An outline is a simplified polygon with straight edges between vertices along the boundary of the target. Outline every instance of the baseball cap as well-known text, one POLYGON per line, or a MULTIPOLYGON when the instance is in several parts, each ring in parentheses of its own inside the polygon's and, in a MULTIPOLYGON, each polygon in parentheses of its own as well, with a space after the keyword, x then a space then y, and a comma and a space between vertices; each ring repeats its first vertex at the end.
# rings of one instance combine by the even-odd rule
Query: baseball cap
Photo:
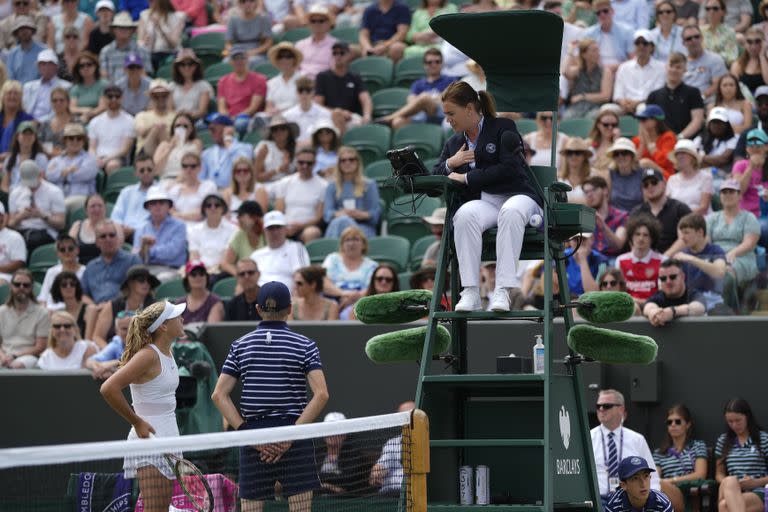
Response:
POLYGON ((35 161, 31 160, 26 160, 21 163, 19 171, 20 177, 20 184, 27 187, 33 187, 38 184, 38 180, 41 174, 41 169, 35 161))
POLYGON ((124 60, 124 67, 126 68, 131 66, 135 66, 144 67, 142 58, 139 53, 133 52, 129 52, 126 56, 124 60))
POLYGON ((273 210, 264 215, 264 229, 271 227, 276 226, 286 226, 287 222, 285 216, 281 211, 277 210, 273 210))
POLYGON ((345 41, 341 40, 337 40, 332 46, 332 50, 339 49, 341 49, 347 51, 349 50, 349 44, 345 41))
POLYGON ((746 142, 748 146, 753 145, 762 145, 768 143, 768 134, 761 129, 756 128, 751 130, 747 133, 746 142))
POLYGON ((203 269, 207 274, 207 270, 204 263, 199 260, 191 260, 186 263, 185 268, 185 275, 189 275, 193 271, 197 269, 203 269))
POLYGON ((666 181, 662 172, 656 169, 652 168, 647 168, 642 171, 642 180, 640 181, 644 181, 647 179, 656 179, 660 181, 666 181))
POLYGON ((429 224, 438 225, 444 225, 447 212, 447 208, 443 207, 439 207, 434 210, 430 216, 423 217, 423 220, 429 224))
POLYGON ((761 96, 768 96, 768 85, 764 85, 760 86, 755 90, 754 97, 756 99, 761 96))
POLYGON ((238 55, 245 55, 247 52, 247 48, 243 45, 233 45, 229 52, 229 58, 233 58, 238 55))
POLYGON ((734 179, 730 179, 723 181, 720 187, 720 191, 728 189, 731 190, 741 191, 741 187, 739 181, 734 179))
POLYGON ((50 49, 44 49, 38 54, 36 62, 41 63, 45 62, 48 63, 53 63, 57 65, 59 64, 58 58, 54 51, 50 49))
POLYGON ((236 211, 237 215, 245 214, 258 216, 263 217, 263 211, 260 205, 255 201, 248 200, 243 202, 236 211))
POLYGON ((635 117, 642 119, 647 119, 651 118, 659 120, 665 120, 665 114, 663 110, 659 105, 653 104, 647 104, 642 112, 638 113, 635 117))
POLYGON ((34 132, 38 131, 37 130, 37 127, 34 121, 22 121, 18 126, 15 133, 19 134, 25 131, 30 130, 34 132))
POLYGON ((106 8, 110 10, 114 13, 115 12, 115 8, 114 3, 110 0, 99 0, 96 4, 94 12, 98 12, 101 8, 106 8))
POLYGON ((647 470, 654 473, 656 470, 650 467, 645 458, 634 456, 628 457, 621 460, 619 464, 618 473, 620 480, 625 481, 627 480, 640 471, 647 470))
POLYGON ((291 305, 291 298, 289 289, 284 283, 277 281, 271 281, 262 285, 259 291, 257 302, 259 306, 263 311, 272 312, 276 312, 285 309, 291 305))
POLYGON ((650 43, 655 43, 655 39, 651 31, 646 29, 639 29, 634 32, 633 41, 637 41, 638 39, 642 39, 650 43))
POLYGON ((225 115, 218 113, 211 113, 206 118, 206 123, 209 125, 214 124, 218 124, 227 126, 231 126, 234 124, 231 118, 225 115))
POLYGON ((728 110, 723 107, 714 107, 710 112, 706 122, 710 122, 716 120, 724 122, 729 122, 728 110))
POLYGON ((26 15, 17 16, 12 27, 11 33, 15 35, 16 31, 22 28, 29 28, 35 31, 37 30, 37 28, 34 21, 31 17, 26 15))

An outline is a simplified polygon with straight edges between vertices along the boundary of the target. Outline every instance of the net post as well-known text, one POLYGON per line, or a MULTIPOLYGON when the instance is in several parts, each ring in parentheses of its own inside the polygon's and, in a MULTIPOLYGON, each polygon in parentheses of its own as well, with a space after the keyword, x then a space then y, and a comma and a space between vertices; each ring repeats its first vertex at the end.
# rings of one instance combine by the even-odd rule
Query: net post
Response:
POLYGON ((408 434, 403 436, 403 444, 407 443, 411 446, 403 446, 402 454, 410 460, 403 460, 403 467, 407 469, 407 512, 427 512, 427 484, 426 479, 430 469, 429 442, 429 422, 427 414, 419 409, 414 409, 411 414, 411 424, 404 427, 408 434))

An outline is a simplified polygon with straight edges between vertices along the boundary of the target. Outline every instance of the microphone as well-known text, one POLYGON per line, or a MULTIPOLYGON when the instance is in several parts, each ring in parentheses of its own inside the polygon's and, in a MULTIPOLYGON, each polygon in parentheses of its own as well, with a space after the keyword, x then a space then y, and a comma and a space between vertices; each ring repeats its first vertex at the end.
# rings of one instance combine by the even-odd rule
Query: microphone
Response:
POLYGON ((580 316, 591 323, 603 323, 622 322, 632 317, 634 313, 635 305, 631 296, 624 292, 604 292, 596 291, 585 293, 579 296, 577 310, 580 316))
POLYGON ((658 347, 654 340, 648 336, 638 335, 610 329, 599 328, 589 325, 580 324, 573 327, 569 331, 567 337, 567 345, 576 352, 600 362, 615 364, 649 364, 656 359, 658 347))
MULTIPOLYGON (((385 333, 373 337, 366 342, 365 351, 370 360, 376 363, 399 362, 409 362, 421 360, 427 329, 426 325, 414 328, 385 333)), ((445 353, 450 349, 451 337, 450 332, 443 325, 438 325, 435 341, 432 352, 432 356, 445 353)))
POLYGON ((363 297, 355 303, 354 308, 355 314, 358 320, 366 324, 399 324, 412 322, 420 319, 429 314, 429 308, 432 297, 432 290, 405 290, 403 291, 386 293, 363 297))

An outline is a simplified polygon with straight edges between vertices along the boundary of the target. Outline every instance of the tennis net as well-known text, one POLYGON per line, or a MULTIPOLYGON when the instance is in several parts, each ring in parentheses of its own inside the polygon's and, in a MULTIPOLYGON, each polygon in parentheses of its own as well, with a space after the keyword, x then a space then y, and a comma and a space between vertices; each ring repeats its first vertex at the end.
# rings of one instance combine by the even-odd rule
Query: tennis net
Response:
POLYGON ((0 512, 134 512, 180 511, 231 512, 251 510, 261 502, 265 511, 307 512, 311 511, 426 511, 425 480, 428 469, 428 426, 425 414, 416 411, 328 422, 186 436, 6 449, 0 450, 0 512))

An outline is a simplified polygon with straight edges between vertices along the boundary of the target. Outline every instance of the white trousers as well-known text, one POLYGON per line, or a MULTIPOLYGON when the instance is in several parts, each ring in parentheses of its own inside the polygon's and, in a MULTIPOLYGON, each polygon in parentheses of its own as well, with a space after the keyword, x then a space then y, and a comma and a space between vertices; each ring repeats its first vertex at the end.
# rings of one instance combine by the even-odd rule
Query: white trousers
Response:
POLYGON ((517 272, 525 229, 534 214, 542 215, 543 211, 533 199, 525 195, 496 195, 482 192, 481 199, 466 202, 457 211, 453 218, 455 244, 458 258, 462 287, 479 286, 480 278, 479 272, 481 260, 482 244, 482 235, 485 230, 498 226, 496 245, 497 262, 496 269, 496 287, 521 287, 517 272))

